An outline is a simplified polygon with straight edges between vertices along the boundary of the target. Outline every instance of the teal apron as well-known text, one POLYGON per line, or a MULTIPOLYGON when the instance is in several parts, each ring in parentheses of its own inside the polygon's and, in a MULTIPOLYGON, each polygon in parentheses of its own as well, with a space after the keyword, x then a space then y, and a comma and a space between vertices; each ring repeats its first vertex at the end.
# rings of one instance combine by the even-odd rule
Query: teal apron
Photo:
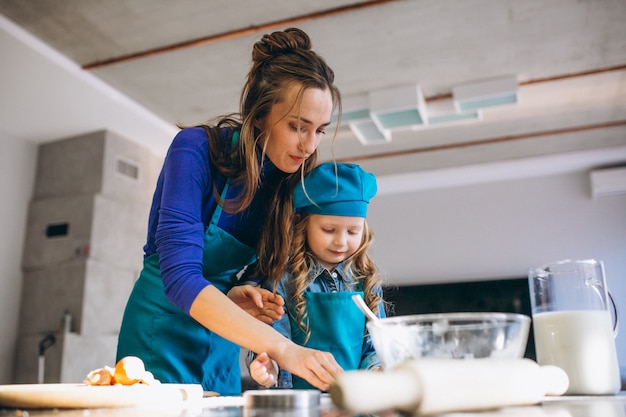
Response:
MULTIPOLYGON (((124 315, 118 343, 117 360, 125 356, 133 355, 142 358, 148 370, 160 381, 166 383, 185 383, 202 384, 204 391, 214 391, 224 395, 239 395, 241 391, 241 373, 239 363, 239 346, 208 330, 182 311, 167 301, 160 273, 158 253, 144 259, 144 267, 131 294, 124 315)), ((222 210, 218 204, 204 235, 203 276, 225 294, 232 286, 235 273, 255 260, 255 250, 242 243, 217 226, 222 210)), ((222 193, 223 199, 228 189, 227 183, 222 193)))
MULTIPOLYGON (((310 337, 305 345, 304 341, 305 335, 293 318, 294 312, 289 315, 292 335, 292 340, 297 344, 332 353, 339 365, 346 371, 359 369, 364 341, 365 323, 365 317, 352 300, 352 296, 356 294, 363 296, 363 292, 305 292, 304 295, 309 319, 310 337)), ((293 389, 310 389, 315 388, 301 378, 293 375, 293 389)))

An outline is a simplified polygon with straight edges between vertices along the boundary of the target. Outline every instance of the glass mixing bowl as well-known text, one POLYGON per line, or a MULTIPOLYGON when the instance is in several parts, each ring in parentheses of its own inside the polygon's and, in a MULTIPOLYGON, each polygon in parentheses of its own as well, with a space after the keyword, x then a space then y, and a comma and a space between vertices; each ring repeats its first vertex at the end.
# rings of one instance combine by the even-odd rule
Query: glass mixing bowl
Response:
POLYGON ((476 312, 459 312, 457 313, 424 314, 390 317, 368 322, 367 326, 377 353, 382 362, 384 369, 390 369, 404 360, 427 357, 434 358, 472 359, 489 358, 521 358, 524 354, 528 338, 531 319, 525 315, 510 313, 476 312))

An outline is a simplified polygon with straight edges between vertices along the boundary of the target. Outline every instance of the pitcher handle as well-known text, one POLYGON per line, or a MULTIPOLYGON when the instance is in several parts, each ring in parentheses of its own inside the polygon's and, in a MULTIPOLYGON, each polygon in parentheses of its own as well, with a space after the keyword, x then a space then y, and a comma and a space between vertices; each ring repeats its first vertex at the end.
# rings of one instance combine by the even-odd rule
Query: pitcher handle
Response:
POLYGON ((614 299, 609 291, 607 291, 609 298, 610 303, 612 307, 612 311, 614 319, 613 330, 613 334, 614 338, 617 337, 619 328, 619 318, 617 306, 614 300, 614 299))

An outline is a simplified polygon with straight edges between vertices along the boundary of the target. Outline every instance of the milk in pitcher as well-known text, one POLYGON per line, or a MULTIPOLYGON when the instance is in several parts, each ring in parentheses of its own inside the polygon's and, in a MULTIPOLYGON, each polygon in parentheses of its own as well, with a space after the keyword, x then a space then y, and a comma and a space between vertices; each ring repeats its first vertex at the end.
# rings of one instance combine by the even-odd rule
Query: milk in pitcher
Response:
POLYGON ((589 394, 594 395, 614 394, 620 391, 621 383, 610 313, 605 310, 579 310, 575 311, 555 311, 533 314, 533 328, 538 362, 544 365, 550 364, 560 367, 565 370, 569 377, 570 384, 566 394, 589 394))

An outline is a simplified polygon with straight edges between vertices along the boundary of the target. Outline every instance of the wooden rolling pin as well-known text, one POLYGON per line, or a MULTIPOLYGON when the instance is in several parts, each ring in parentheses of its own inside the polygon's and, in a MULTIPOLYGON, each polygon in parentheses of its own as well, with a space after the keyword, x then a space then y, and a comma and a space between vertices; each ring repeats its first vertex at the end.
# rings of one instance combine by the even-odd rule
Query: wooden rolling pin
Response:
POLYGON ((478 359, 470 360, 448 359, 420 359, 406 361, 392 370, 384 372, 350 371, 341 375, 330 388, 329 393, 335 406, 355 414, 395 410, 418 415, 425 415, 448 412, 482 410, 508 406, 537 404, 547 395, 562 395, 570 384, 567 375, 561 368, 553 366, 541 366, 529 359, 478 359))

